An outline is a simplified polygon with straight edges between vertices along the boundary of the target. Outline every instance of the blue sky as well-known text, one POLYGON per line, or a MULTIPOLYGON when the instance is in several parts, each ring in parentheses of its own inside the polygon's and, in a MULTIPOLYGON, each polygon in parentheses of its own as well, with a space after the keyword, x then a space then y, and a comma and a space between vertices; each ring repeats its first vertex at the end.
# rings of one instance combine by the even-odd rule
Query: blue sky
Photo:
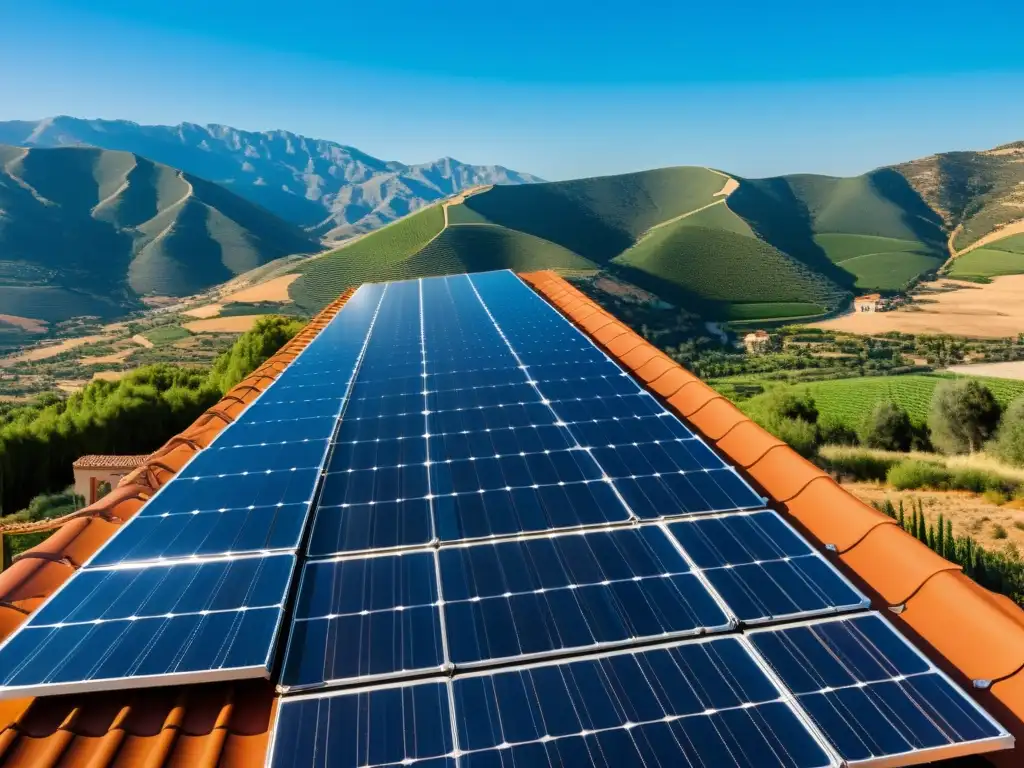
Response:
POLYGON ((144 123, 219 122, 250 130, 280 128, 350 144, 377 156, 416 163, 449 154, 467 162, 497 163, 556 179, 679 164, 710 165, 749 177, 788 172, 859 173, 878 165, 949 149, 985 147, 1024 138, 1024 3, 998 0, 974 4, 896 0, 849 3, 774 2, 686 3, 591 0, 518 0, 514 3, 405 0, 354 4, 351 0, 306 0, 297 3, 229 0, 33 0, 29 3, 0 3, 0 119, 32 119, 56 114, 129 119, 144 123))

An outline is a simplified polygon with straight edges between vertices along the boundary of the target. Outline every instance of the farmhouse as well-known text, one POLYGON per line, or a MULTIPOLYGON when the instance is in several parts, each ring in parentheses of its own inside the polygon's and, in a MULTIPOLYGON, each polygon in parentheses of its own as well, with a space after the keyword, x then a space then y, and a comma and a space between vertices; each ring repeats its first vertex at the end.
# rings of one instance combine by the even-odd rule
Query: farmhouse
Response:
POLYGON ((85 455, 73 462, 75 493, 85 498, 88 505, 93 503, 117 486, 120 479, 146 462, 148 455, 85 455))
POLYGON ((880 311, 883 305, 883 301, 881 295, 876 293, 855 297, 854 302, 855 312, 873 312, 880 311))
POLYGON ((765 352, 770 342, 770 335, 764 330, 760 329, 744 335, 743 342, 744 346, 747 352, 752 354, 765 352))

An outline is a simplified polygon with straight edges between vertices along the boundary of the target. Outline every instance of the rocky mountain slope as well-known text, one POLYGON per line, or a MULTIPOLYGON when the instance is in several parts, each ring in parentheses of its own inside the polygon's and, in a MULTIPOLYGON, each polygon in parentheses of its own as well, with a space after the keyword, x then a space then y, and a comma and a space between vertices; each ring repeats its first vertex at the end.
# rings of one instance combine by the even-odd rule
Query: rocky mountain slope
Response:
POLYGON ((30 147, 88 146, 131 152, 219 184, 321 238, 337 240, 374 229, 467 187, 489 184, 518 184, 539 181, 536 177, 499 166, 469 165, 447 157, 430 163, 409 165, 375 158, 352 147, 282 131, 251 132, 220 125, 146 126, 123 120, 87 120, 63 116, 43 120, 0 122, 0 143, 30 147))

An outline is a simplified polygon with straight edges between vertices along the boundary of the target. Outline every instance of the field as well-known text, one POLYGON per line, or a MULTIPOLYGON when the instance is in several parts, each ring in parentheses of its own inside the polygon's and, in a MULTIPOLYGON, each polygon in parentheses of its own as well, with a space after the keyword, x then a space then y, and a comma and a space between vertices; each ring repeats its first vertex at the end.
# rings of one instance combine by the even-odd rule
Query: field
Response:
POLYGON ((164 325, 156 328, 145 333, 145 337, 155 346, 173 343, 190 337, 191 335, 187 329, 177 325, 164 325))
POLYGON ((451 226, 405 264, 410 277, 501 269, 511 269, 515 271, 529 271, 544 269, 597 270, 595 264, 555 244, 530 235, 494 225, 451 226))
POLYGON ((82 316, 112 317, 124 313, 122 309, 114 304, 73 290, 57 287, 35 286, 0 285, 0 305, 6 314, 54 323, 82 316))
MULTIPOLYGON (((772 303, 830 305, 837 300, 839 291, 824 279, 805 268, 798 262, 759 240, 726 231, 690 225, 684 220, 658 229, 612 263, 628 280, 671 301, 700 306, 709 317, 729 318, 729 304, 765 304, 772 303)), ((773 310, 768 316, 778 316, 773 310)))
POLYGON ((993 278, 992 283, 982 285, 942 281, 921 286, 928 292, 917 292, 911 305, 895 311, 876 313, 850 313, 814 324, 826 329, 866 335, 875 335, 895 331, 913 334, 949 334, 968 337, 987 338, 1015 337, 1024 330, 1024 274, 993 278))
POLYGON ((763 303, 733 304, 727 307, 725 311, 728 320, 737 322, 803 318, 811 318, 822 314, 827 310, 820 305, 808 303, 790 302, 778 302, 774 303, 763 303))
POLYGON ((193 321, 184 324, 185 332, 200 333, 242 333, 249 330, 262 315, 249 315, 226 316, 193 321))
POLYGON ((368 282, 403 279, 411 276, 406 262, 442 230, 444 221, 441 205, 433 205, 361 238, 350 245, 301 263, 297 269, 300 275, 289 287, 289 295, 302 308, 308 311, 316 311, 335 298, 346 288, 368 282))
MULTIPOLYGON (((821 416, 831 416, 854 428, 858 427, 865 414, 878 402, 889 400, 906 409, 914 421, 923 423, 927 420, 932 396, 937 385, 949 376, 922 374, 911 375, 866 377, 816 382, 805 385, 813 396, 821 416)), ((978 377, 1004 407, 1024 393, 1024 381, 978 377)))
POLYGON ((956 279, 989 278, 997 276, 1020 274, 1024 273, 1024 236, 1017 235, 968 252, 953 260, 948 271, 949 276, 956 279))
POLYGON ((908 283, 924 274, 936 271, 944 262, 945 254, 939 250, 924 248, 922 242, 893 238, 863 235, 833 234, 822 234, 814 237, 814 241, 824 250, 829 259, 853 276, 855 289, 862 291, 896 292, 903 289, 908 283))

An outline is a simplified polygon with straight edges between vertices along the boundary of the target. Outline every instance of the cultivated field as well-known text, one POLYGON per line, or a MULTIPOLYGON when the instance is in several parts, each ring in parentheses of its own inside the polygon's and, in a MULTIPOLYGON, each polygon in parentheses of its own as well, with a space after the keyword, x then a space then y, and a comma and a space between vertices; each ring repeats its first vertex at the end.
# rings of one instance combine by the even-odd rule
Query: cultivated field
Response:
POLYGON ((238 302, 288 302, 292 301, 289 291, 290 285, 301 276, 297 272, 280 276, 259 284, 227 294, 220 299, 221 303, 238 302))
POLYGON ((842 316, 813 324, 823 328, 865 335, 878 334, 895 331, 913 334, 940 334, 982 338, 996 338, 1013 337, 1024 331, 1024 274, 994 278, 990 284, 979 284, 945 281, 929 284, 929 287, 950 288, 955 289, 925 294, 917 293, 914 304, 896 311, 879 313, 855 313, 851 311, 842 316))
POLYGON ((194 333, 242 333, 250 329, 256 321, 266 315, 237 315, 239 316, 221 317, 193 321, 184 324, 184 328, 194 333))
MULTIPOLYGON (((926 374, 896 376, 878 376, 831 380, 810 383, 806 385, 814 399, 820 415, 834 417, 854 428, 858 427, 865 416, 876 403, 887 400, 895 403, 907 410, 913 420, 920 422, 926 421, 935 387, 948 377, 926 374)), ((1024 382, 998 378, 981 378, 983 382, 1004 407, 1024 393, 1024 382)))
POLYGON ((1024 380, 1024 361, 1014 361, 1010 362, 985 363, 951 366, 945 370, 962 375, 990 377, 1018 380, 1024 380))
POLYGON ((0 314, 0 324, 4 323, 15 326, 29 333, 44 333, 47 329, 47 323, 44 321, 11 315, 0 314))

